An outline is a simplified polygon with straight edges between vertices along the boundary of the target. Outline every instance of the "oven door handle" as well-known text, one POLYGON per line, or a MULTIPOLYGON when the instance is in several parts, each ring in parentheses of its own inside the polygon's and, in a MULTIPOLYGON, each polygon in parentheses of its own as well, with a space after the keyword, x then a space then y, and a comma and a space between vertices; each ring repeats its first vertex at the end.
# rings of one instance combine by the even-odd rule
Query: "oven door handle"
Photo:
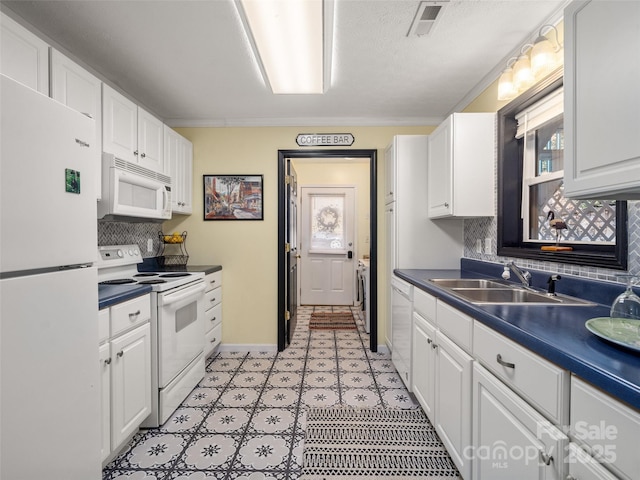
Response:
POLYGON ((174 294, 170 294, 163 297, 162 305, 167 306, 204 292, 205 288, 204 281, 202 284, 179 291, 174 294))

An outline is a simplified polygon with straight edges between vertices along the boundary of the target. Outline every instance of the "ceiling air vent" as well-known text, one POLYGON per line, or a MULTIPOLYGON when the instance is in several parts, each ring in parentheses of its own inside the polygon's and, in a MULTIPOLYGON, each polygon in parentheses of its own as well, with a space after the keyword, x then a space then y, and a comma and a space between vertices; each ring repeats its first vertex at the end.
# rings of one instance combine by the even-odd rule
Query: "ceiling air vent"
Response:
POLYGON ((417 11, 407 35, 408 36, 421 36, 428 35, 433 29, 439 19, 442 15, 442 11, 449 1, 450 0, 441 0, 437 1, 424 1, 420 2, 417 11))

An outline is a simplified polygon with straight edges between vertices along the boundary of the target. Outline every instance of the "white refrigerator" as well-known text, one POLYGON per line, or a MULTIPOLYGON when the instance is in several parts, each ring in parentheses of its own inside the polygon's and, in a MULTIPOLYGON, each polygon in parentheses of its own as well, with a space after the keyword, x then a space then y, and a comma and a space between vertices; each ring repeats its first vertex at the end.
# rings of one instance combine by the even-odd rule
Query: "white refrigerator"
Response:
POLYGON ((0 75, 0 150, 0 478, 10 480, 98 480, 101 476, 100 445, 100 402, 99 389, 97 272, 94 265, 97 241, 95 174, 99 164, 88 145, 94 138, 94 121, 41 94, 0 75))

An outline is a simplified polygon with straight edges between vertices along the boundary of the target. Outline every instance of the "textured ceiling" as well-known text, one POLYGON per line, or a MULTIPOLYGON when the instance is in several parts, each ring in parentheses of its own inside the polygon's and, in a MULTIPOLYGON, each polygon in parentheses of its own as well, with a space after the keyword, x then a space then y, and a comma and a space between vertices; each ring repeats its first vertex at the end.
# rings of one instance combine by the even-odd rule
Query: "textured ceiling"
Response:
POLYGON ((431 34, 421 37, 406 37, 419 4, 418 0, 336 0, 334 67, 332 85, 324 95, 273 95, 263 82, 254 60, 232 0, 137 0, 3 1, 3 6, 46 35, 53 44, 135 99, 170 125, 360 125, 433 124, 461 105, 497 76, 509 56, 527 41, 531 41, 541 24, 559 19, 566 0, 450 0, 431 34))

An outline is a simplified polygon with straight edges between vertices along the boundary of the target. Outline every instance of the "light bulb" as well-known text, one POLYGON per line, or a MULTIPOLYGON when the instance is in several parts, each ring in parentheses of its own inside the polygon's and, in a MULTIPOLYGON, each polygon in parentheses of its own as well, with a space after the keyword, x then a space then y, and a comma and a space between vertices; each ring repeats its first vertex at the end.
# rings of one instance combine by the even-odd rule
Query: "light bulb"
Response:
POLYGON ((538 78, 552 71, 556 65, 556 52, 550 41, 545 37, 540 36, 536 41, 531 51, 531 68, 534 76, 538 78))
POLYGON ((528 55, 524 54, 520 55, 513 68, 513 78, 515 87, 519 92, 529 88, 533 84, 535 80, 532 73, 528 55))
POLYGON ((500 77, 498 84, 498 100, 509 100, 515 97, 516 91, 513 82, 513 70, 510 66, 506 68, 500 77))

